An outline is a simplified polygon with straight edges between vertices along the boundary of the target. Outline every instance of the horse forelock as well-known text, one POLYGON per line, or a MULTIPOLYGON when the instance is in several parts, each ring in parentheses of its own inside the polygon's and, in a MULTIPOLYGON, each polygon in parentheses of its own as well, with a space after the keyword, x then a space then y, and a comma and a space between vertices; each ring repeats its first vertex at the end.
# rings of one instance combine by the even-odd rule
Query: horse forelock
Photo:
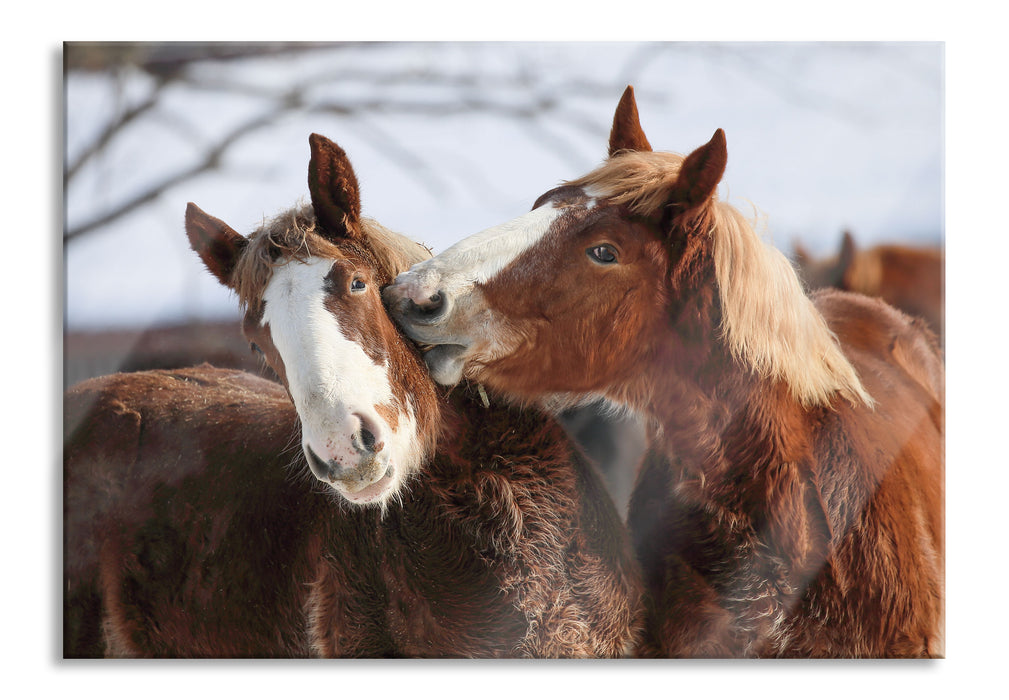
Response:
POLYGON ((669 191, 677 181, 684 156, 668 152, 640 151, 622 151, 613 156, 592 172, 566 184, 588 190, 597 195, 605 197, 613 204, 627 206, 633 214, 648 216, 660 211, 666 203, 669 191))
POLYGON ((362 218, 361 222, 368 248, 374 257, 378 275, 390 281, 399 274, 409 269, 412 265, 432 257, 432 251, 425 246, 385 227, 373 219, 362 218))
POLYGON ((430 257, 432 252, 422 245, 388 229, 372 219, 362 218, 360 223, 363 237, 338 244, 322 236, 317 230, 316 216, 311 204, 301 204, 279 214, 266 222, 249 236, 248 243, 232 273, 232 282, 242 308, 253 308, 258 305, 276 267, 294 260, 303 262, 312 257, 346 258, 348 249, 358 253, 370 265, 381 284, 387 283, 414 264, 430 257))
POLYGON ((864 388, 855 370, 843 353, 836 337, 804 291, 794 268, 782 253, 764 242, 738 210, 726 203, 716 203, 710 208, 711 236, 716 279, 722 311, 721 330, 723 339, 732 354, 762 376, 776 378, 786 382, 794 398, 806 406, 828 405, 838 393, 854 404, 861 403, 871 406, 873 401, 864 388))

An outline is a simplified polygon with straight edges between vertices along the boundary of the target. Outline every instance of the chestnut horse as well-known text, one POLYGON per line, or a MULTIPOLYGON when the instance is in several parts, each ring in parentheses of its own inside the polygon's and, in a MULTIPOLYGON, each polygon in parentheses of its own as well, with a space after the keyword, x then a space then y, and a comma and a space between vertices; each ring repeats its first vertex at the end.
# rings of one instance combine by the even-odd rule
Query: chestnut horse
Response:
POLYGON ((283 386, 237 371, 204 367, 114 375, 83 382, 65 396, 65 655, 249 657, 274 656, 620 656, 632 651, 641 628, 643 586, 628 536, 598 476, 556 422, 541 412, 485 403, 477 387, 465 385, 445 396, 431 380, 417 350, 397 332, 382 306, 379 289, 429 252, 361 216, 357 180, 343 150, 321 136, 311 136, 310 204, 283 213, 247 238, 190 204, 185 219, 190 242, 213 274, 236 292, 245 309, 244 332, 283 381, 283 386))
POLYGON ((940 247, 913 247, 893 244, 877 245, 864 250, 857 248, 850 232, 844 231, 839 254, 820 260, 814 260, 801 245, 796 245, 794 257, 800 276, 810 289, 830 287, 881 298, 889 304, 911 315, 925 319, 941 341, 944 336, 944 306, 943 295, 944 273, 944 254, 940 247))
POLYGON ((640 125, 632 88, 627 89, 615 113, 607 160, 596 171, 544 193, 526 215, 469 237, 399 276, 384 292, 388 307, 409 336, 436 346, 426 356, 437 380, 450 383, 465 375, 517 400, 561 406, 602 397, 645 418, 650 442, 632 497, 628 519, 651 598, 641 656, 818 657, 932 656, 944 653, 943 364, 928 329, 877 299, 831 290, 808 298, 787 258, 761 241, 745 219, 715 195, 728 158, 723 131, 688 156, 653 151, 640 125))

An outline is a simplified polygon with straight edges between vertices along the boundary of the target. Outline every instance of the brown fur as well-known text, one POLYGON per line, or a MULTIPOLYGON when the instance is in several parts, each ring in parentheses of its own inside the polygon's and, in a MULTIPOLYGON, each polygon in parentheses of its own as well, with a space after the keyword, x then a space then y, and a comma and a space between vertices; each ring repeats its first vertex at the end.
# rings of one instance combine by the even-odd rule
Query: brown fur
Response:
POLYGON ((806 299, 794 272, 780 253, 766 248, 714 194, 725 163, 722 133, 687 157, 626 151, 622 145, 641 138, 619 133, 631 127, 623 101, 611 136, 611 158, 596 172, 567 185, 588 188, 598 201, 592 209, 572 204, 544 238, 480 287, 491 318, 509 330, 508 351, 469 367, 466 374, 525 401, 549 399, 556 394, 603 395, 632 409, 649 421, 652 442, 631 501, 629 522, 651 596, 643 656, 937 656, 943 654, 944 556, 943 519, 943 367, 935 337, 919 324, 878 300, 834 291, 806 299), (600 266, 585 254, 604 243, 616 250, 618 263, 600 266))
POLYGON ((240 372, 206 367, 115 375, 82 382, 65 396, 65 599, 64 656, 245 657, 300 656, 619 656, 632 645, 638 620, 639 581, 624 532, 595 472, 569 443, 558 425, 543 415, 496 406, 485 410, 474 389, 458 389, 440 405, 446 425, 438 453, 397 504, 385 512, 344 506, 309 476, 297 446, 298 420, 282 386, 240 372))
POLYGON ((668 656, 934 656, 943 654, 942 391, 932 380, 943 372, 933 343, 912 361, 904 346, 921 347, 921 329, 880 302, 833 292, 816 300, 878 404, 873 413, 844 402, 810 411, 800 410, 779 388, 737 376, 728 357, 709 370, 709 389, 698 392, 689 379, 679 390, 698 407, 662 424, 666 431, 642 470, 630 506, 630 524, 654 601, 642 654, 668 656), (713 402, 709 398, 717 384, 723 399, 713 402))
MULTIPOLYGON (((313 160, 335 158, 310 171, 356 191, 343 197, 312 193, 325 200, 326 221, 316 231, 311 211, 285 216, 297 224, 299 244, 281 248, 275 224, 248 240, 190 204, 186 232, 210 270, 229 286, 242 288, 245 273, 258 280, 244 290, 262 289, 271 266, 306 245, 376 282, 364 310, 352 313, 335 301, 332 311, 362 327, 361 343, 378 344, 398 386, 406 388, 428 445, 432 456, 390 505, 372 509, 351 507, 312 478, 298 449, 298 417, 282 386, 235 371, 202 368, 115 375, 86 382, 68 391, 64 401, 65 656, 620 656, 633 648, 641 623, 641 581, 625 530, 596 473, 554 420, 539 412, 483 404, 476 390, 465 384, 446 397, 438 394, 417 353, 393 328, 378 300, 377 280, 390 279, 400 262, 383 269, 381 247, 359 223, 355 178, 342 150, 313 136, 313 160), (334 234, 337 208, 344 230, 334 234)), ((249 290, 244 327, 282 378, 285 370, 265 328, 256 323, 261 304, 249 290)))

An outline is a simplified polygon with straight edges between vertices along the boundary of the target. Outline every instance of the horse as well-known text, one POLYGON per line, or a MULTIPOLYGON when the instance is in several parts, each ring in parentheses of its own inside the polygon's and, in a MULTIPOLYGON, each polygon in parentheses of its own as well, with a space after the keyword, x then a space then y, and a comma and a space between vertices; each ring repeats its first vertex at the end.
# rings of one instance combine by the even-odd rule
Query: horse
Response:
POLYGON ((469 383, 447 393, 432 382, 417 348, 397 331, 382 306, 380 287, 429 251, 360 214, 359 187, 349 159, 338 145, 313 133, 309 171, 310 202, 285 211, 246 238, 191 203, 186 212, 186 234, 208 270, 240 297, 244 335, 282 382, 210 366, 122 373, 85 381, 67 391, 64 404, 64 656, 146 657, 613 657, 629 655, 642 628, 643 585, 628 534, 596 471, 550 415, 486 400, 483 389, 469 383))
POLYGON ((794 259, 801 278, 812 289, 831 287, 877 297, 910 315, 923 317, 942 342, 944 335, 944 255, 941 247, 882 244, 865 249, 857 248, 851 232, 844 231, 838 255, 816 261, 799 243, 795 246, 794 259))
POLYGON ((402 274, 383 292, 390 312, 409 336, 432 347, 425 356, 435 378, 448 384, 466 377, 509 399, 556 409, 602 398, 647 421, 649 446, 640 465, 627 516, 648 592, 646 630, 636 654, 646 657, 936 657, 944 654, 943 366, 934 337, 924 325, 877 299, 831 289, 807 296, 789 260, 761 239, 739 211, 716 197, 728 157, 723 130, 686 156, 653 151, 640 123, 632 86, 628 86, 615 110, 607 158, 596 170, 541 194, 530 212, 468 237, 402 274))

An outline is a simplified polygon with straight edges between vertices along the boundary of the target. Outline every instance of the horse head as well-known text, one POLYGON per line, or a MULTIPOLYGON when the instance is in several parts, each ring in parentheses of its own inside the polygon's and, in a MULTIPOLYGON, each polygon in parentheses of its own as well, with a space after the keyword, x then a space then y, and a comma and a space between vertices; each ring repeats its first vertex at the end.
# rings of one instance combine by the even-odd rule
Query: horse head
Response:
POLYGON ((420 246, 361 216, 357 178, 344 150, 326 138, 312 134, 308 182, 312 204, 284 212, 246 238, 190 202, 186 214, 186 230, 191 245, 217 280, 237 293, 244 312, 243 333, 282 380, 299 414, 304 455, 313 474, 350 502, 385 504, 423 464, 432 450, 437 426, 438 405, 433 385, 415 349, 399 333, 383 309, 380 291, 398 272, 429 254, 420 246))
POLYGON ((659 280, 668 276, 671 257, 685 248, 682 220, 689 218, 695 227, 713 196, 726 164, 725 134, 718 129, 710 141, 687 157, 654 153, 640 126, 632 88, 628 87, 617 107, 610 136, 607 161, 595 173, 555 188, 538 197, 529 213, 473 235, 401 274, 383 293, 391 314, 411 337, 435 347, 425 355, 436 381, 452 384, 464 376, 528 397, 546 392, 604 393, 609 380, 633 363, 643 344, 638 342, 664 312, 659 280))
POLYGON ((469 237, 403 273, 383 292, 389 311, 409 336, 435 347, 425 355, 436 382, 453 383, 465 376, 520 400, 537 401, 553 407, 575 404, 601 396, 634 409, 643 409, 656 394, 652 370, 661 367, 690 381, 724 362, 735 361, 760 375, 782 379, 803 404, 824 403, 838 389, 849 396, 862 394, 861 388, 784 256, 762 242, 742 215, 715 195, 728 161, 725 134, 718 128, 708 142, 686 155, 653 151, 640 126, 632 88, 628 87, 615 111, 606 160, 593 171, 540 195, 530 212, 469 237))

